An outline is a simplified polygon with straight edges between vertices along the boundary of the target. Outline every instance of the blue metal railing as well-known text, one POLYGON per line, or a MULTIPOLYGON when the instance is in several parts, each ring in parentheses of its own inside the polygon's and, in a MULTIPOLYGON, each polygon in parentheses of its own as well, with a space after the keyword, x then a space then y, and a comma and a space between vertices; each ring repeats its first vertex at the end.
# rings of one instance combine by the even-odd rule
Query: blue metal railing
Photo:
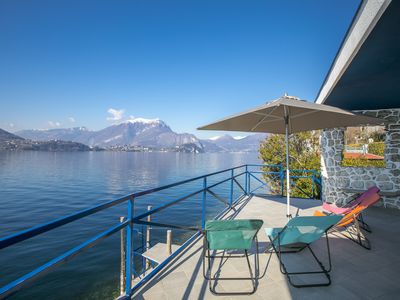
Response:
MULTIPOLYGON (((209 193, 214 198, 224 203, 227 207, 214 218, 220 218, 245 196, 253 193, 262 187, 267 186, 268 183, 257 177, 257 174, 265 174, 272 176, 270 180, 280 180, 283 194, 284 179, 283 167, 278 165, 247 164, 216 172, 151 189, 127 195, 118 199, 107 202, 55 220, 5 237, 0 238, 0 250, 11 246, 96 213, 123 203, 127 203, 127 219, 100 233, 24 275, 0 288, 0 298, 4 298, 14 293, 32 281, 52 270, 56 267, 122 229, 126 228, 126 247, 125 268, 126 272, 125 285, 125 294, 121 298, 128 297, 149 280, 198 236, 199 236, 204 228, 206 219, 207 197, 209 193), (134 234, 139 232, 133 224, 164 227, 194 231, 193 235, 166 259, 132 287, 132 278, 136 275, 142 275, 135 272, 134 255, 141 255, 140 251, 141 247, 134 248, 134 234), (186 200, 201 193, 201 228, 170 224, 166 224, 144 221, 144 218, 186 200), (135 203, 139 197, 152 194, 156 192, 165 190, 198 180, 202 180, 202 186, 188 195, 175 199, 143 213, 135 215, 135 203), (229 182, 230 184, 228 200, 210 189, 229 182), (211 176, 228 174, 229 177, 212 184, 208 180, 211 176), (251 190, 251 178, 261 184, 255 189, 251 190), (234 200, 234 188, 235 184, 241 191, 240 195, 234 200), (243 186, 238 179, 244 176, 243 186), (273 171, 266 171, 267 167, 277 169, 273 171), (252 169, 261 167, 261 171, 252 169)), ((314 185, 320 185, 319 177, 316 171, 300 170, 294 170, 290 172, 301 174, 290 176, 294 179, 299 178, 310 178, 314 189, 314 185)))
MULTIPOLYGON (((248 178, 249 178, 248 182, 249 186, 248 189, 250 193, 253 193, 259 189, 266 186, 270 182, 274 181, 278 181, 277 184, 280 184, 280 192, 281 196, 284 196, 286 191, 285 185, 286 183, 285 176, 286 168, 282 165, 277 165, 248 164, 247 167, 248 178), (260 185, 253 189, 250 188, 250 178, 258 182, 260 185), (257 174, 262 175, 268 175, 263 178, 256 177, 257 174), (256 167, 262 170, 251 170, 251 167, 256 167)), ((296 189, 301 193, 296 193, 296 197, 314 199, 320 199, 321 195, 321 181, 320 172, 315 170, 298 170, 294 169, 290 171, 290 183, 292 189, 296 189), (299 185, 298 179, 310 179, 309 184, 311 187, 311 191, 307 191, 299 185)))

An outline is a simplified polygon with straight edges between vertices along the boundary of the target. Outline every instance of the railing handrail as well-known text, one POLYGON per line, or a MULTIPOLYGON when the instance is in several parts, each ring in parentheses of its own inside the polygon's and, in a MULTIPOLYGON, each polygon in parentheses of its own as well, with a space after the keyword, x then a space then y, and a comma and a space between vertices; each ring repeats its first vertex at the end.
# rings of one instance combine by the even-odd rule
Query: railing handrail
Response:
MULTIPOLYGON (((127 227, 127 253, 125 265, 129 267, 129 273, 126 274, 126 282, 129 282, 126 286, 126 294, 131 294, 133 290, 129 281, 128 279, 135 270, 131 270, 133 265, 132 255, 137 255, 136 250, 132 248, 133 244, 132 233, 138 231, 133 228, 134 223, 143 224, 147 222, 140 220, 146 217, 203 192, 202 209, 202 228, 204 228, 206 203, 206 194, 209 193, 213 196, 227 205, 224 211, 228 209, 242 197, 249 194, 253 193, 250 188, 250 175, 262 182, 251 174, 256 173, 283 174, 283 169, 282 165, 251 164, 244 164, 238 166, 210 173, 154 188, 141 191, 124 196, 114 200, 99 204, 54 220, 46 223, 40 224, 13 234, 0 238, 0 250, 29 239, 98 212, 122 203, 128 202, 128 220, 113 226, 99 234, 92 237, 28 273, 0 288, 0 298, 7 295, 11 294, 19 288, 63 262, 84 250, 98 243, 103 239, 120 230, 127 227), (202 179, 203 184, 201 188, 187 195, 161 205, 144 213, 135 216, 133 209, 136 198, 202 179), (211 189, 227 181, 231 181, 231 193, 229 203, 210 190, 211 189), (207 178, 216 175, 228 172, 230 171, 230 177, 208 185, 207 178), (249 170, 249 167, 280 167, 279 172, 257 171, 249 170), (244 194, 243 194, 233 201, 233 187, 234 181, 244 194), (244 187, 235 179, 245 174, 245 182, 244 187), (243 172, 235 174, 235 169, 246 168, 243 172)), ((293 178, 307 177, 312 178, 312 184, 315 180, 315 170, 290 170, 293 172, 313 173, 311 176, 293 176, 293 178)), ((153 225, 174 227, 176 225, 166 224, 155 224, 153 225)), ((187 230, 194 230, 194 227, 190 228, 188 226, 187 230)), ((189 244, 185 241, 184 245, 189 244)), ((277 176, 282 180, 281 176, 277 176)))
MULTIPOLYGON (((126 227, 127 228, 126 253, 125 265, 129 267, 126 268, 126 294, 132 294, 131 281, 127 279, 135 273, 133 266, 133 256, 137 255, 133 246, 133 233, 137 231, 132 226, 138 221, 140 216, 134 216, 133 212, 134 203, 135 198, 202 179, 205 181, 208 177, 224 173, 230 171, 230 175, 234 174, 234 170, 245 167, 245 165, 242 165, 230 168, 187 179, 155 188, 130 194, 117 199, 109 201, 57 219, 53 221, 37 225, 25 230, 0 238, 0 250, 29 239, 67 224, 106 209, 125 202, 128 202, 128 219, 122 223, 114 225, 101 233, 91 237, 77 246, 67 251, 3 286, 0 287, 0 300, 12 294, 29 282, 48 272, 69 259, 114 233, 126 227)), ((198 193, 193 193, 185 197, 172 202, 166 205, 171 206, 198 193)), ((158 211, 168 207, 162 204, 158 211)), ((211 187, 204 186, 200 192, 211 187)), ((202 219, 206 216, 203 214, 202 219)), ((235 180, 232 176, 232 181, 235 180)))
POLYGON ((46 223, 40 224, 25 230, 0 238, 0 250, 2 249, 44 233, 67 224, 98 212, 110 207, 117 205, 126 201, 130 199, 130 196, 124 196, 124 197, 114 200, 89 208, 83 210, 57 219, 53 221, 46 223))
POLYGON ((281 167, 284 165, 280 164, 246 164, 247 166, 262 167, 281 167))
MULTIPOLYGON (((282 169, 283 169, 283 165, 281 164, 247 164, 247 166, 252 167, 250 166, 257 167, 278 167, 282 169)), ((311 173, 315 173, 317 174, 321 172, 317 170, 298 169, 291 169, 288 171, 292 172, 296 172, 311 173)), ((252 172, 254 171, 250 171, 248 172, 252 172)))
POLYGON ((246 165, 241 165, 239 166, 218 171, 181 181, 169 184, 159 187, 142 191, 135 193, 129 194, 120 198, 103 203, 66 216, 62 217, 50 222, 37 225, 28 229, 0 238, 0 250, 2 249, 44 233, 85 217, 127 201, 132 198, 136 198, 142 196, 184 184, 229 171, 244 167, 246 165))

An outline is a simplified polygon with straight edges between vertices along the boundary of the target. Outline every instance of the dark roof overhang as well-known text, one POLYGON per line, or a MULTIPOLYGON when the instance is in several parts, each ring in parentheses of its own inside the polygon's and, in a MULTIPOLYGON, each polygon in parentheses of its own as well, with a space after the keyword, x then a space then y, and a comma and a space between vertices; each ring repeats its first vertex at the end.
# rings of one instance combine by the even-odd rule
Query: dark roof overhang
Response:
POLYGON ((317 102, 338 107, 349 110, 372 110, 377 109, 400 108, 400 1, 394 0, 387 7, 361 46, 351 60, 346 66, 340 77, 336 79, 335 84, 330 88, 330 92, 322 99, 317 99, 317 102))

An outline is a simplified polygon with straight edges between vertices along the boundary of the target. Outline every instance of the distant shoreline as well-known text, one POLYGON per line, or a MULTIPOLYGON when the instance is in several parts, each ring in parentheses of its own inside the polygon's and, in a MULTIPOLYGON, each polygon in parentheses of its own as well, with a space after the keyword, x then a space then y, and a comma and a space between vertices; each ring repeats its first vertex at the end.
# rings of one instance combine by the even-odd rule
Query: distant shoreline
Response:
POLYGON ((0 151, 32 151, 55 152, 75 152, 98 151, 103 151, 105 150, 99 147, 90 147, 81 143, 65 141, 56 140, 52 141, 36 141, 20 139, 13 140, 0 142, 0 151))

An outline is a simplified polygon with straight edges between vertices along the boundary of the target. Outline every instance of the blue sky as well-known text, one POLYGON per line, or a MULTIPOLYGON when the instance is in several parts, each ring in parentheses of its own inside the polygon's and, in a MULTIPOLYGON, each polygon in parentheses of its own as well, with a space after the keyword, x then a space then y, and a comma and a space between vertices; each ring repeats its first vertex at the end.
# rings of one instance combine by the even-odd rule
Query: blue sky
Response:
POLYGON ((227 1, 212 0, 192 1, 139 0, 125 1, 17 1, 0 1, 0 127, 10 131, 23 129, 85 126, 96 131, 114 122, 107 111, 114 110, 114 119, 130 117, 161 118, 177 132, 190 132, 202 137, 214 136, 216 132, 199 132, 194 129, 199 126, 277 98, 285 92, 313 102, 359 3, 355 0, 227 1))

